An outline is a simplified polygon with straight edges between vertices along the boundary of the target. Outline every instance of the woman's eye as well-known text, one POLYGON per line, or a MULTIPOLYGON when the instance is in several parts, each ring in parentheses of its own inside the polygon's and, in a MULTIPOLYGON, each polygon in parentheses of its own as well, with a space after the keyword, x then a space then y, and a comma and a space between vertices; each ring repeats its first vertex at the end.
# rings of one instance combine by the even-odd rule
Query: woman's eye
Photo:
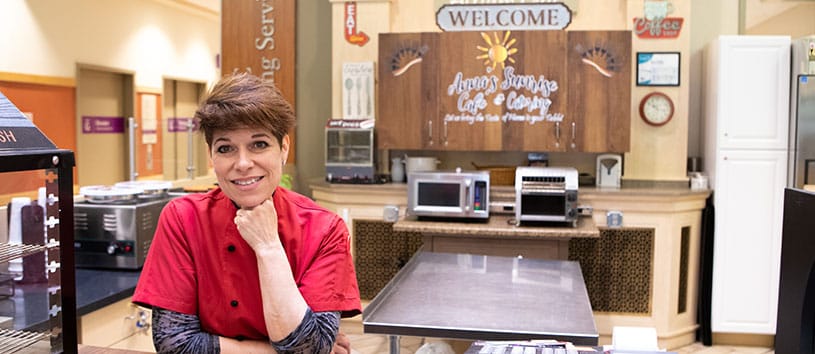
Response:
POLYGON ((269 147, 269 143, 264 141, 253 142, 253 148, 257 150, 265 149, 265 148, 269 147))
POLYGON ((227 153, 233 150, 233 149, 231 146, 227 145, 223 145, 216 148, 216 150, 217 152, 222 154, 227 153))

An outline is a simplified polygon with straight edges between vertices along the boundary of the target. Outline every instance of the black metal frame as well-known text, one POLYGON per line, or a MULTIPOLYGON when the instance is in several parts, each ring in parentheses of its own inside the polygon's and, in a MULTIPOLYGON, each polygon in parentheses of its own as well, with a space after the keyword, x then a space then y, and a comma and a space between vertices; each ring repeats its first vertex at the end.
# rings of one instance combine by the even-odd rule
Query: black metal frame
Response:
POLYGON ((54 273, 59 272, 58 277, 49 277, 49 289, 59 285, 60 291, 49 295, 49 305, 61 302, 61 311, 55 316, 49 316, 51 335, 51 349, 70 354, 78 353, 77 315, 74 249, 73 245, 74 241, 73 169, 76 160, 72 151, 63 149, 43 150, 23 150, 0 151, 0 173, 43 169, 55 172, 56 176, 46 176, 46 190, 48 195, 58 195, 58 201, 46 207, 46 220, 54 216, 58 216, 58 223, 48 228, 48 239, 57 239, 59 244, 58 249, 47 249, 49 260, 59 259, 60 266, 55 269, 54 273))

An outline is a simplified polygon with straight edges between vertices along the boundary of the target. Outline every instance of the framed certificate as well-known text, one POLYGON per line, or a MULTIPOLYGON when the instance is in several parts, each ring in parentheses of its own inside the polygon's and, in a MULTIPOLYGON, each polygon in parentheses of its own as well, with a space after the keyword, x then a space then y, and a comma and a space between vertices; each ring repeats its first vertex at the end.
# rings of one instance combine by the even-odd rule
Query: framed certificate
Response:
POLYGON ((679 86, 680 78, 680 52, 637 52, 637 86, 679 86))

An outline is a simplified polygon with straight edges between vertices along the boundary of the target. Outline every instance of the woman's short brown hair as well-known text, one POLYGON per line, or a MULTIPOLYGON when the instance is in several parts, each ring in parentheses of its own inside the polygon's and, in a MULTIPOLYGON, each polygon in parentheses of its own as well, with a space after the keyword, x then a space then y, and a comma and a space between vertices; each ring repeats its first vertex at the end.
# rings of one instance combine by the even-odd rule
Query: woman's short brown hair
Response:
POLYGON ((291 106, 272 82, 247 73, 236 73, 222 78, 214 85, 197 110, 194 117, 199 123, 208 145, 211 146, 213 133, 218 130, 231 130, 243 128, 260 128, 268 130, 281 143, 284 136, 294 127, 296 120, 294 112, 291 106))

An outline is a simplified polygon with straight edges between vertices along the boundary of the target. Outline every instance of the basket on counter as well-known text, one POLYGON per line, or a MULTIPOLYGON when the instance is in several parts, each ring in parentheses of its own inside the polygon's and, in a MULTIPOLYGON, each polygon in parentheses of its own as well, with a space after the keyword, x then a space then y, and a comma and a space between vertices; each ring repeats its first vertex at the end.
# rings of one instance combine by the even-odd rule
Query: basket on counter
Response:
POLYGON ((478 170, 484 170, 489 171, 490 175, 490 185, 514 185, 515 181, 515 176, 516 166, 478 166, 475 162, 471 162, 474 167, 478 170))

